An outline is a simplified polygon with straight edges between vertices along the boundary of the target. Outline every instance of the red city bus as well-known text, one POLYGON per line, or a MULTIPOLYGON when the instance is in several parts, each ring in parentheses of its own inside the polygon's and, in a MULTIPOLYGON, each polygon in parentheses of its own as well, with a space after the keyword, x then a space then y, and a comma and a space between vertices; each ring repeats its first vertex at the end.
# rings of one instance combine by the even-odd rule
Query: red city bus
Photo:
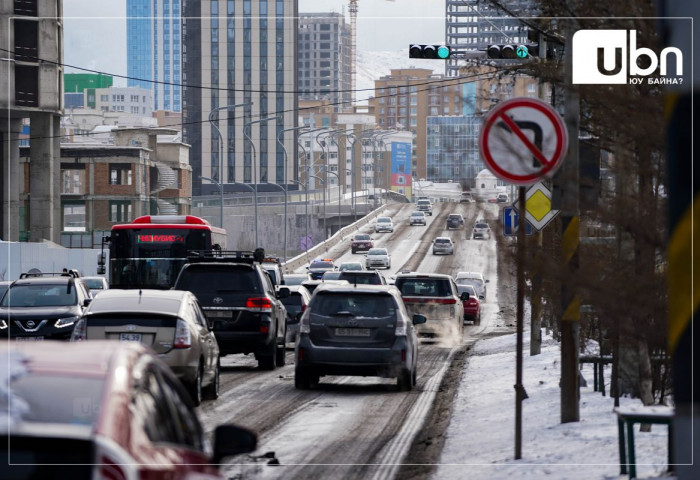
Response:
POLYGON ((132 223, 112 226, 110 237, 104 240, 109 242, 109 279, 111 288, 146 288, 169 289, 173 286, 182 266, 187 262, 188 253, 205 250, 226 250, 226 233, 224 229, 212 226, 206 220, 190 215, 174 215, 152 216, 137 217, 132 223))

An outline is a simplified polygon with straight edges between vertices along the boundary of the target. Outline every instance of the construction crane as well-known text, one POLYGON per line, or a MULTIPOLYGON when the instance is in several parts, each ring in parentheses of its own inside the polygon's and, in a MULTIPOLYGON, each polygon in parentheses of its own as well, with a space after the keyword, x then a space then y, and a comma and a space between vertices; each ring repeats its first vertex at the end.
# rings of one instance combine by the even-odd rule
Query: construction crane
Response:
MULTIPOLYGON (((350 53, 351 75, 351 82, 352 102, 354 105, 356 98, 356 72, 357 44, 356 37, 357 39, 356 27, 358 7, 358 0, 349 0, 350 28, 350 53)), ((393 0, 385 0, 388 1, 395 1, 393 0)))

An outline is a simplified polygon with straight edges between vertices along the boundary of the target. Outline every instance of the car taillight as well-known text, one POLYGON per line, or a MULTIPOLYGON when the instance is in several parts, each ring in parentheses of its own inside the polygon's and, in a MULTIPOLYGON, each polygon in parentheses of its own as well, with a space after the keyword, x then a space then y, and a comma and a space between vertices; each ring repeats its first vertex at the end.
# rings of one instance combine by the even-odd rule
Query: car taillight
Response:
POLYGON ((71 342, 79 341, 83 341, 87 340, 87 336, 86 319, 79 319, 75 326, 70 339, 71 342))
POLYGON ((299 332, 303 334, 309 334, 310 332, 310 325, 309 316, 310 310, 305 312, 302 316, 300 320, 299 332))
POLYGON ((126 472, 122 469, 121 465, 117 464, 108 457, 103 455, 100 459, 100 473, 99 478, 109 480, 125 480, 128 478, 126 472))
POLYGON ((254 309, 263 312, 271 313, 272 309, 272 304, 270 299, 266 297, 251 297, 246 300, 245 307, 249 309, 254 309))
POLYGON ((304 312, 306 310, 307 306, 306 304, 302 304, 301 307, 301 312, 304 312))
POLYGON ((191 347, 191 336, 190 331, 186 323, 182 319, 178 319, 176 325, 175 338, 174 342, 173 347, 178 349, 191 347))
POLYGON ((397 317, 397 322, 395 331, 395 335, 398 336, 406 336, 407 334, 407 327, 406 323, 404 319, 399 317, 398 319, 397 317))
POLYGON ((269 333, 269 325, 261 325, 260 328, 260 333, 266 334, 269 333))

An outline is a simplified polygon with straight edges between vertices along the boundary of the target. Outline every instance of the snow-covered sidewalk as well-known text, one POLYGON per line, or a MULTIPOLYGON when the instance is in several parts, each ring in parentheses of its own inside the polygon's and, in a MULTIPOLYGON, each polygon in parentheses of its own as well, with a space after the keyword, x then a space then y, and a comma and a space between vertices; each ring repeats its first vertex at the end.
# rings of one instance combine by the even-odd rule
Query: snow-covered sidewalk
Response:
MULTIPOLYGON (((437 479, 558 479, 607 480, 619 477, 618 429, 612 398, 593 391, 593 369, 588 363, 582 370, 589 386, 581 388, 580 422, 560 424, 560 344, 550 337, 544 335, 541 355, 529 356, 529 335, 525 335, 523 382, 529 398, 523 401, 522 460, 514 461, 515 373, 515 334, 478 341, 463 373, 441 458, 432 478, 437 479)), ((664 476, 667 468, 667 426, 653 425, 651 433, 635 433, 638 478, 664 476)), ((620 398, 620 406, 642 405, 639 399, 620 398)), ((605 371, 606 393, 609 393, 610 369, 605 371)))

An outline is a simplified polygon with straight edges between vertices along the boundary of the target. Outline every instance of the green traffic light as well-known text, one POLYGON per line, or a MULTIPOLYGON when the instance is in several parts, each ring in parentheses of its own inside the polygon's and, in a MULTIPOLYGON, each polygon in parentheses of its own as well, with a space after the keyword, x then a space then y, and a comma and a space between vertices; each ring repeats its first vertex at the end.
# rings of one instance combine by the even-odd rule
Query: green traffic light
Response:
POLYGON ((520 58, 527 58, 529 54, 528 49, 526 46, 517 46, 516 53, 516 55, 520 58))
POLYGON ((445 59, 449 57, 450 55, 450 51, 449 47, 445 46, 439 46, 437 50, 437 54, 440 59, 445 59))

